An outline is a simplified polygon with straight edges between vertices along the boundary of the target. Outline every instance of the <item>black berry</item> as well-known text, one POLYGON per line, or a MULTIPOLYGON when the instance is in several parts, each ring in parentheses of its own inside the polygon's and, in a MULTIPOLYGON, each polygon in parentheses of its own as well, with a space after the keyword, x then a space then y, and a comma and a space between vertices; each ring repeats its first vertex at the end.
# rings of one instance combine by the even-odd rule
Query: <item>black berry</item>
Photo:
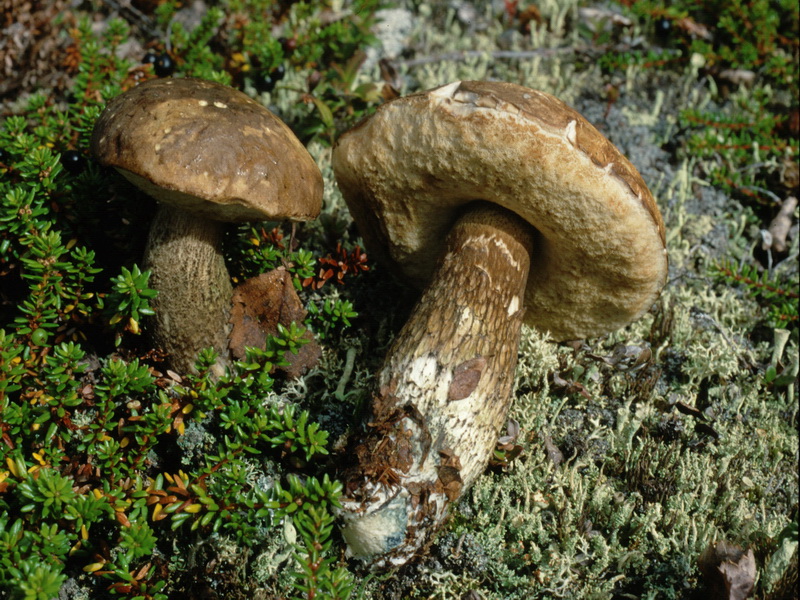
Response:
POLYGON ((173 75, 175 68, 175 64, 172 58, 167 54, 165 53, 158 56, 153 64, 154 64, 154 72, 159 77, 167 77, 173 75))
POLYGON ((253 82, 254 86, 259 93, 270 92, 273 90, 276 84, 276 80, 272 77, 270 73, 263 72, 255 74, 253 82))
POLYGON ((661 18, 657 19, 654 25, 657 38, 663 43, 668 41, 672 26, 671 22, 668 18, 661 18))
POLYGON ((142 64, 154 64, 156 61, 158 57, 154 52, 150 51, 148 51, 144 56, 142 60, 142 64))
POLYGON ((68 150, 61 153, 60 161, 65 170, 72 175, 77 175, 82 172, 86 164, 86 160, 82 154, 75 150, 68 150))
POLYGON ((271 73, 271 76, 274 81, 279 81, 283 79, 286 73, 285 65, 279 65, 273 69, 271 73))
POLYGON ((278 41, 281 45, 285 55, 291 55, 295 50, 297 46, 297 40, 294 38, 279 37, 278 41))

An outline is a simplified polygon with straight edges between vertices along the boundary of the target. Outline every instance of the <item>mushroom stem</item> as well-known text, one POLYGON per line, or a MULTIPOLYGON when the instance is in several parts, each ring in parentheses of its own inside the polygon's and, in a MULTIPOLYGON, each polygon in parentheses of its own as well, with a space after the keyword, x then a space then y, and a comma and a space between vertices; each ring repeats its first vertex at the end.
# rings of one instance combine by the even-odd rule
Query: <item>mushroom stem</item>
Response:
POLYGON ((342 532, 351 554, 368 560, 377 568, 402 565, 421 548, 446 517, 448 504, 457 500, 486 467, 510 407, 523 313, 523 301, 535 231, 512 212, 480 202, 472 207, 452 228, 436 273, 392 345, 379 374, 366 433, 353 445, 354 466, 346 472, 342 532))
POLYGON ((204 348, 213 347, 220 356, 212 370, 214 375, 220 377, 229 363, 228 352, 229 321, 232 293, 232 285, 221 251, 224 228, 220 223, 165 204, 160 204, 152 224, 144 256, 145 267, 152 271, 150 286, 159 292, 153 303, 155 314, 152 335, 155 345, 167 353, 169 366, 180 373, 193 372, 197 353, 204 348))

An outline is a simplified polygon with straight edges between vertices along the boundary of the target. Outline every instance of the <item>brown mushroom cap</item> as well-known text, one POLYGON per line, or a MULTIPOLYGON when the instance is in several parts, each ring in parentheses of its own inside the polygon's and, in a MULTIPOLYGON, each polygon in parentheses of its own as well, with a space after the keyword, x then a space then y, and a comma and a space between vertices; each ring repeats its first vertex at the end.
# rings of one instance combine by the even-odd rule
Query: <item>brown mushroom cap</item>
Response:
POLYGON ((453 83, 384 104, 374 115, 341 137, 333 151, 333 164, 338 184, 368 248, 402 275, 421 286, 429 281, 448 231, 466 205, 477 200, 493 201, 527 220, 537 231, 525 299, 526 323, 549 333, 556 341, 601 335, 637 319, 653 304, 665 281, 667 270, 664 227, 654 199, 632 164, 601 134, 577 112, 550 95, 510 83, 470 81, 453 83))
POLYGON ((171 78, 146 81, 111 101, 96 123, 90 149, 101 164, 115 167, 136 185, 158 200, 215 220, 231 222, 274 219, 310 220, 320 212, 323 184, 322 177, 312 158, 287 126, 261 104, 235 89, 217 83, 191 78, 171 78))

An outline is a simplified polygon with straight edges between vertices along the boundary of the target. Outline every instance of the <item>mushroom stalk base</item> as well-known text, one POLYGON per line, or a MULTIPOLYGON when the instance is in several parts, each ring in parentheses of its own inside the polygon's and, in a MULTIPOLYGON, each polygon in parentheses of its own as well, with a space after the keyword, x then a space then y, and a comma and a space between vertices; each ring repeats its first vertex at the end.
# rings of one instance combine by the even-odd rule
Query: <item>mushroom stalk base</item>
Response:
POLYGON ((144 266, 152 271, 150 286, 159 292, 152 304, 155 314, 152 335, 155 345, 167 353, 169 366, 179 373, 193 372, 197 353, 204 348, 213 347, 220 356, 212 369, 214 376, 221 376, 228 363, 228 340, 232 285, 221 251, 223 229, 220 223, 161 203, 152 224, 145 252, 144 266))
POLYGON ((523 312, 523 301, 533 242, 533 230, 513 213, 480 203, 463 216, 451 230, 437 272, 390 349, 378 377, 378 388, 373 400, 365 434, 350 447, 356 464, 345 473, 345 495, 340 515, 343 521, 342 530, 350 554, 367 560, 377 569, 402 565, 424 546, 446 517, 448 505, 457 500, 485 469, 510 406, 523 312))

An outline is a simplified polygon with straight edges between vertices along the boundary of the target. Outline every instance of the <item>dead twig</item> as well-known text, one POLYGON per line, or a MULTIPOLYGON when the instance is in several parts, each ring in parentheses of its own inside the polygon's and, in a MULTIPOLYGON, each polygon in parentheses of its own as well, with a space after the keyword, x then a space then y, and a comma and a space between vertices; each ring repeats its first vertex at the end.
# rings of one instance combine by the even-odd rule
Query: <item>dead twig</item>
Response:
MULTIPOLYGON (((787 250, 787 237, 791 228, 793 214, 798 203, 797 197, 793 196, 788 196, 782 203, 778 213, 771 222, 768 229, 770 245, 766 249, 770 248, 776 252, 783 252, 787 250)), ((765 246, 767 245, 765 240, 765 246)))

